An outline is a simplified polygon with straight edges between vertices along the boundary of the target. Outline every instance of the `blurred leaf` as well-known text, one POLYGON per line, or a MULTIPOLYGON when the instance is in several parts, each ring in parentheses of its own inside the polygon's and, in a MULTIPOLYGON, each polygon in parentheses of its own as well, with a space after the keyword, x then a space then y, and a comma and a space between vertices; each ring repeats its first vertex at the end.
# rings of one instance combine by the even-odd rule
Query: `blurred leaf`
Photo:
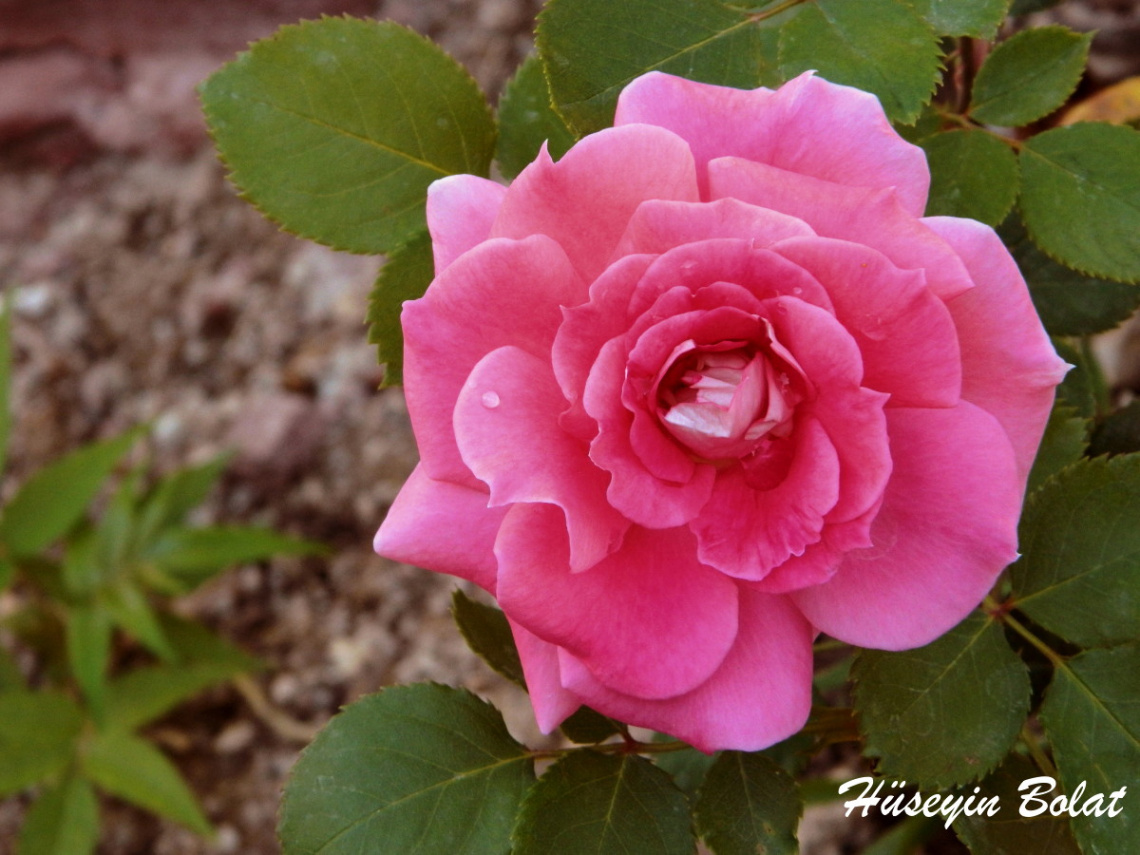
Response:
POLYGON ((1133 401, 1127 406, 1114 412, 1098 425, 1092 435, 1088 453, 1090 457, 1135 453, 1140 452, 1140 401, 1133 401))
POLYGON ((73 606, 67 609, 66 630, 66 640, 69 663, 73 674, 94 714, 97 721, 102 721, 105 709, 106 678, 111 652, 112 628, 110 618, 97 602, 73 606))
POLYGON ((912 855, 923 851, 919 847, 939 833, 943 827, 940 819, 923 816, 908 816, 893 826, 862 851, 861 855, 912 855))
POLYGON ((140 436, 141 428, 135 428, 112 439, 86 446, 38 470, 21 487, 6 507, 0 520, 0 539, 14 555, 33 555, 45 548, 68 531, 79 519, 119 460, 140 436))
POLYGON ((433 180, 455 173, 487 174, 495 142, 494 122, 483 95, 466 71, 432 42, 395 23, 328 17, 282 28, 209 77, 199 88, 210 129, 235 184, 265 213, 288 230, 338 249, 367 253, 390 252, 424 229, 425 190, 433 180))
POLYGON ((107 688, 107 721, 110 726, 125 731, 130 731, 161 717, 179 704, 209 687, 232 678, 246 671, 232 663, 206 661, 175 666, 159 666, 138 668, 112 681, 107 688))
MULTIPOLYGON (((11 407, 10 396, 11 374, 11 300, 6 296, 0 303, 0 472, 2 474, 6 465, 11 423, 11 407)), ((4 587, 0 578, 0 590, 4 587)))
POLYGON ((1080 460, 1084 453, 1088 438, 1089 422, 1077 415, 1071 407, 1060 405, 1053 408, 1028 480, 1027 495, 1037 489, 1051 477, 1067 466, 1080 460))
POLYGON ((507 179, 512 179, 535 159, 543 143, 547 142, 550 156, 556 161, 568 150, 575 140, 574 134, 552 107, 550 92, 539 57, 533 54, 522 65, 506 87, 499 104, 499 136, 496 156, 502 173, 507 179))
POLYGON ((505 615, 498 609, 473 600, 457 587, 452 594, 452 616, 468 646, 495 671, 525 689, 526 683, 511 629, 505 615))
POLYGON ((1083 122, 1106 122, 1114 124, 1132 124, 1140 120, 1140 75, 1126 79, 1105 88, 1067 109, 1059 121, 1059 125, 1065 126, 1083 122))
POLYGON ((387 387, 403 384, 403 334, 400 318, 404 302, 422 297, 434 275, 434 266, 431 237, 425 231, 415 237, 406 245, 391 254, 382 267, 370 295, 367 319, 369 324, 368 341, 378 346, 378 361, 386 366, 382 386, 387 387))
POLYGON ((46 691, 32 692, 17 690, 0 693, 0 797, 12 795, 51 776, 62 773, 72 759, 83 722, 82 713, 75 703, 64 695, 46 691))
POLYGON ((7 559, 0 557, 0 593, 9 586, 14 576, 14 565, 7 559))
POLYGON ((974 613, 952 630, 923 648, 898 652, 863 650, 854 667, 855 701, 867 739, 865 753, 881 758, 882 773, 929 787, 945 788, 974 780, 996 766, 1011 747, 1029 712, 1030 686, 1027 668, 1005 642, 1002 626, 983 614, 974 613))
POLYGON ((217 667, 221 671, 233 674, 249 671, 261 670, 264 666, 261 661, 220 637, 201 624, 166 613, 161 613, 158 617, 164 635, 182 665, 205 665, 217 667))
POLYGON ((158 657, 168 662, 176 660, 177 655, 167 641, 155 613, 150 604, 146 595, 131 583, 124 582, 103 592, 102 602, 113 621, 129 635, 141 643, 158 657))
POLYGON ((89 599, 104 580, 104 569, 99 560, 98 539, 94 530, 85 524, 78 530, 74 531, 65 543, 61 578, 68 594, 81 599, 89 599))
POLYGON ((1021 31, 997 46, 980 68, 974 82, 969 115, 981 123, 1013 127, 1029 124, 1060 108, 1076 89, 1086 65, 1092 34, 1080 34, 1061 26, 1048 26, 1021 31))
POLYGON ((525 791, 533 781, 533 765, 525 749, 511 738, 497 710, 468 692, 433 684, 392 687, 349 705, 329 723, 296 763, 285 791, 280 816, 279 833, 285 855, 377 852, 392 853, 419 852, 465 855, 508 851, 510 829, 525 791))
POLYGON ((211 834, 212 829, 192 793, 173 764, 157 749, 145 740, 121 731, 105 731, 94 736, 82 758, 84 773, 100 787, 110 793, 156 814, 175 821, 200 834, 211 834))
POLYGON ((1140 636, 1140 526, 1135 525, 1140 512, 1140 456, 1129 455, 1083 460, 1060 473, 1027 501, 1018 531, 1022 556, 1009 570, 1013 591, 1013 605, 1051 632, 1082 646, 1100 646, 1132 640, 1140 636))
POLYGON ((152 490, 143 503, 138 524, 140 541, 147 544, 163 527, 183 523, 187 514, 205 500, 225 469, 230 459, 230 454, 223 454, 204 464, 180 469, 163 478, 152 490))
POLYGON ((1023 793, 1017 790, 1023 781, 1043 774, 1029 759, 1012 752, 999 768, 989 775, 979 785, 980 792, 975 794, 972 789, 963 788, 959 793, 966 797, 975 795, 975 807, 984 799, 998 798, 998 809, 994 816, 984 815, 967 816, 963 814, 953 824, 954 831, 975 855, 996 855, 1000 853, 1041 853, 1045 855, 1081 855, 1067 822, 1048 813, 1032 818, 1022 816, 1018 809, 1023 793))
POLYGON ((1017 197, 1019 187, 1018 160, 1009 146, 987 132, 959 129, 937 134, 920 142, 927 154, 932 180, 926 212, 928 216, 942 215, 971 218, 992 225, 1000 223, 1010 211, 1017 197))
POLYGON ((79 777, 70 777, 59 786, 44 791, 28 811, 20 834, 19 855, 89 855, 94 851, 99 835, 99 817, 97 800, 89 782, 79 777))
POLYGON ((998 27, 1005 19, 1010 0, 915 0, 914 4, 916 9, 933 27, 938 34, 950 36, 972 36, 983 39, 992 39, 998 27))
POLYGON ((611 756, 585 749, 565 757, 549 768, 525 798, 512 837, 514 855, 627 855, 638 851, 657 855, 691 855, 695 847, 686 798, 666 773, 647 760, 635 755, 611 756))
POLYGON ((1084 336, 1112 329, 1132 315, 1140 306, 1140 289, 1134 285, 1086 276, 1052 260, 1031 241, 1019 217, 1013 214, 998 231, 1017 262, 1028 284, 1034 304, 1047 331, 1054 336, 1084 336))
POLYGON ((1050 255, 1076 269, 1094 275, 1125 281, 1140 280, 1140 134, 1131 128, 1095 123, 1086 123, 1047 131, 1025 141, 1021 156, 1023 190, 1020 205, 1024 221, 1034 241, 1050 255))
MULTIPOLYGON (((1140 646, 1133 645, 1083 653, 1057 669, 1040 714, 1051 745, 1060 778, 1060 788, 1071 798, 1082 781, 1087 785, 1082 800, 1086 808, 1096 793, 1104 793, 1101 810, 1108 810, 1110 794, 1134 785, 1140 760, 1140 646)), ((1082 815, 1070 820, 1075 835, 1084 853, 1124 853, 1132 850, 1140 836, 1140 812, 1128 809, 1117 800, 1116 808, 1125 807, 1114 817, 1082 815)))
POLYGON ((782 74, 789 79, 807 70, 814 70, 831 82, 855 86, 878 96, 888 117, 895 121, 910 123, 916 120, 924 104, 930 101, 941 72, 938 39, 931 27, 906 0, 860 0, 859 4, 844 0, 818 0, 800 7, 794 18, 783 27, 780 44, 780 61, 782 74))
POLYGON ((602 742, 611 736, 620 732, 620 726, 616 721, 586 706, 582 706, 561 723, 559 728, 566 737, 577 744, 594 744, 602 742))
POLYGON ((583 135, 612 125, 618 94, 631 81, 649 71, 660 71, 702 82, 751 89, 759 84, 760 31, 746 13, 712 0, 549 0, 539 16, 536 39, 556 109, 573 130, 583 135))
POLYGON ((769 855, 793 855, 798 852, 796 832, 803 808, 795 780, 775 763, 762 755, 731 751, 721 753, 706 775, 697 797, 694 813, 697 831, 716 855, 754 855, 760 851, 769 855))
POLYGON ((1017 16, 1029 14, 1047 9, 1060 4, 1063 0, 1013 0, 1010 10, 1010 16, 1017 16))
POLYGON ((0 645, 0 694, 7 692, 26 688, 24 678, 10 652, 4 647, 0 645))
POLYGON ((136 532, 136 517, 141 471, 137 470, 122 481, 95 527, 97 553, 96 560, 105 578, 112 579, 123 575, 133 558, 136 532))
POLYGON ((320 554, 327 550, 322 545, 259 527, 220 526, 188 529, 172 529, 163 534, 151 547, 145 555, 163 570, 192 586, 199 584, 224 569, 240 564, 270 559, 275 556, 320 554))

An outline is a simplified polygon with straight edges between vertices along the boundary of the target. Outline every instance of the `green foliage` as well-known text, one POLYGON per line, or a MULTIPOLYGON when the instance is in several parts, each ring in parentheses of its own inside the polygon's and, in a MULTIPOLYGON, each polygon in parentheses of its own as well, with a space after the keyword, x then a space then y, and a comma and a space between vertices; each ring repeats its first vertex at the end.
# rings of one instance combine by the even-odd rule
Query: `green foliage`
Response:
POLYGON ((867 741, 865 753, 880 757, 882 770, 887 774, 930 787, 946 788, 974 780, 998 764, 1012 745, 1029 711, 1030 685, 1026 667, 1005 642, 1001 626, 988 616, 975 613, 949 632, 922 648, 900 652, 862 651, 855 665, 856 706, 867 741))
POLYGON ((455 589, 452 598, 452 616, 468 646, 494 670, 521 687, 526 688, 522 667, 510 627, 506 618, 499 609, 472 600, 461 589, 455 589))
POLYGON ((586 706, 582 706, 563 722, 560 729, 565 736, 572 741, 581 744, 595 744, 603 741, 621 731, 621 724, 605 716, 586 706))
POLYGON ((415 237, 406 245, 390 255, 380 272, 370 296, 367 320, 369 324, 368 341, 378 346, 378 360, 385 365, 384 387, 402 384, 403 340, 400 315, 404 301, 418 298, 423 295, 434 275, 434 266, 430 236, 424 232, 415 237))
POLYGON ((716 855, 751 855, 761 851, 772 855, 794 855, 798 850, 796 831, 803 807, 794 779, 774 762, 760 754, 728 751, 721 753, 706 775, 696 800, 695 815, 697 831, 716 855))
POLYGON ((971 36, 984 39, 991 39, 998 27, 1005 18, 1011 0, 915 0, 914 5, 916 9, 933 27, 938 34, 949 36, 971 36))
POLYGON ((87 855, 94 850, 99 833, 98 806, 94 792, 89 782, 81 777, 70 777, 61 784, 46 790, 36 801, 27 814, 21 831, 18 855, 87 855))
POLYGON ((511 738, 496 709, 467 692, 433 684, 389 688, 346 707, 305 751, 293 770, 282 802, 280 832, 285 855, 305 853, 412 852, 485 853, 510 851, 509 834, 524 793, 534 780, 532 762, 523 748, 511 738))
POLYGON ((487 174, 495 143, 495 126, 485 99, 470 76, 439 48, 412 31, 392 23, 340 18, 326 18, 280 29, 275 36, 255 43, 250 50, 211 76, 200 89, 210 129, 235 183, 252 202, 286 229, 336 248, 365 253, 391 252, 424 228, 424 192, 431 181, 455 173, 487 174))
POLYGON ((1024 555, 1009 571, 1016 608, 1056 635, 1083 646, 1099 646, 1129 641, 1140 637, 1140 528, 1135 523, 1140 510, 1140 456, 1127 455, 1109 459, 1084 460, 1067 468, 1030 497, 1023 514, 1018 535, 1024 555))
POLYGON ((575 141, 574 134, 552 107, 550 91, 539 56, 533 54, 522 65, 507 86, 500 101, 498 113, 500 126, 496 158, 503 176, 511 180, 535 159, 543 143, 547 143, 550 156, 557 161, 575 141))
POLYGON ((1133 401, 1127 406, 1112 413, 1098 425, 1090 440, 1088 453, 1091 458, 1102 455, 1132 454, 1140 452, 1140 401, 1133 401))
POLYGON ((1017 158, 1008 145, 986 132, 969 130, 954 130, 929 137, 920 143, 927 154, 932 176, 926 215, 943 215, 972 218, 991 225, 999 224, 1010 211, 1017 197, 1019 186, 1017 158))
POLYGON ((64 771, 71 759, 83 725, 83 715, 77 705, 65 695, 47 691, 33 691, 17 690, 0 692, 0 797, 8 796, 64 771))
POLYGON ((1072 366, 1057 389, 1056 401, 1073 409, 1081 418, 1092 419, 1097 415, 1100 407, 1102 380, 1098 367, 1093 364, 1080 351, 1063 341, 1054 339, 1053 344, 1059 356, 1072 366))
POLYGON ((325 550, 320 545, 261 527, 219 526, 196 528, 172 527, 154 541, 143 554, 144 560, 150 561, 167 576, 180 582, 188 589, 195 587, 227 567, 264 560, 274 556, 322 554, 325 550))
POLYGON ((1061 107, 1076 88, 1084 69, 1092 36, 1088 34, 1078 34, 1059 25, 1022 31, 998 46, 982 66, 975 81, 969 114, 979 122, 1015 127, 1033 122, 1061 107))
MULTIPOLYGON (((5 298, 0 304, 0 473, 5 468, 7 458, 8 442, 11 425, 10 394, 11 376, 11 331, 10 302, 5 298)), ((0 591, 4 586, 4 581, 0 572, 0 591)))
POLYGON ((1067 466, 1078 461, 1084 454, 1088 438, 1089 422, 1077 415, 1071 407, 1061 405, 1055 407, 1051 413, 1036 457, 1028 480, 1027 493, 1031 493, 1067 466))
POLYGON ((512 838, 514 855, 621 855, 632 852, 652 852, 656 855, 691 855, 694 845, 686 799, 666 773, 642 757, 605 755, 586 749, 570 755, 555 763, 530 790, 524 802, 512 838))

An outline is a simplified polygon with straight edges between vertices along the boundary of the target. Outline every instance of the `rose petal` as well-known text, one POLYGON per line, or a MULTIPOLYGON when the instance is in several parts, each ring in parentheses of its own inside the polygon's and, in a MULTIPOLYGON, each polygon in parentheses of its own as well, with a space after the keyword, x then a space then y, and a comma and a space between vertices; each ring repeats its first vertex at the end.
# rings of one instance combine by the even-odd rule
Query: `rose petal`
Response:
POLYGON ((580 700, 562 686, 561 681, 558 650, 556 646, 542 640, 508 617, 509 622, 522 665, 528 692, 540 732, 550 734, 580 706, 580 700))
POLYGON ((586 572, 572 574, 568 565, 569 551, 564 520, 551 506, 522 504, 513 506, 503 524, 495 548, 500 570, 497 596, 506 614, 537 636, 575 653, 602 682, 642 698, 661 698, 687 692, 704 681, 720 666, 737 633, 737 585, 722 575, 697 562, 694 537, 684 528, 653 532, 636 527, 629 530, 620 549, 586 572))
POLYGON ((723 749, 756 751, 776 743, 797 732, 805 724, 811 707, 812 647, 814 630, 787 598, 760 593, 740 587, 740 627, 735 643, 719 668, 706 682, 684 695, 651 701, 612 689, 596 678, 589 665, 566 651, 559 651, 563 684, 588 705, 625 722, 671 734, 707 753, 723 749))
POLYGON ((472 175, 461 174, 449 176, 434 182, 428 187, 426 209, 427 222, 432 241, 435 272, 437 276, 460 255, 487 239, 507 191, 506 187, 495 182, 472 175))

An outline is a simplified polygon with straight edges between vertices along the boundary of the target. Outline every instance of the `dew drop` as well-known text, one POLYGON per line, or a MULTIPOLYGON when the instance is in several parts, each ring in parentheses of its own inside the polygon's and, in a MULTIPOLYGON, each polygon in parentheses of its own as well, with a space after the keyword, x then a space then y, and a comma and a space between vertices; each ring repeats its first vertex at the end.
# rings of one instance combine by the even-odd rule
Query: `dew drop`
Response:
POLYGON ((498 394, 492 391, 490 391, 483 393, 481 400, 482 404, 489 409, 493 409, 499 406, 500 402, 500 398, 498 394))
POLYGON ((793 295, 799 296, 803 294, 803 288, 798 286, 793 288, 793 295))

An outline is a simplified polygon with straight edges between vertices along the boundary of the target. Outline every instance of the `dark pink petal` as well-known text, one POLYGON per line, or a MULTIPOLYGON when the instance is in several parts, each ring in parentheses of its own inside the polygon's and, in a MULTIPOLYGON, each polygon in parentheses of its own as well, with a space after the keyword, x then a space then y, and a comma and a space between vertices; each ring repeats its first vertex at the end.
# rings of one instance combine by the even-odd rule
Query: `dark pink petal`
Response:
POLYGON ((737 635, 737 584, 697 561, 694 537, 684 528, 656 531, 632 527, 619 550, 585 572, 571 573, 565 524, 558 510, 547 505, 519 504, 510 509, 495 545, 500 569, 497 597, 507 615, 538 637, 571 651, 605 684, 641 698, 661 698, 681 694, 704 682, 720 665, 737 635))
POLYGON ((554 164, 545 150, 511 183, 491 235, 516 238, 543 233, 560 243, 576 269, 589 282, 606 268, 634 210, 648 199, 698 201, 698 192, 692 155, 686 142, 669 131, 644 124, 603 130, 582 139, 554 164))
POLYGON ((961 342, 963 377, 962 397, 994 415, 1003 426, 1013 446, 1022 480, 1028 475, 1054 400, 1055 388, 1069 368, 1054 351, 1033 306, 1027 288, 1017 266, 993 230, 972 220, 935 216, 924 221, 960 254, 977 287, 947 303, 961 342))
POLYGON ((487 355, 473 369, 458 398, 454 413, 455 436, 464 462, 478 478, 490 487, 492 506, 502 506, 517 502, 541 502, 561 507, 569 534, 571 570, 579 571, 589 568, 618 548, 630 522, 610 506, 606 498, 609 475, 591 463, 586 444, 562 431, 557 420, 566 405, 548 363, 514 347, 503 347, 487 355))
POLYGON ((539 729, 544 733, 551 733, 580 706, 580 701, 562 686, 557 647, 537 637, 516 622, 508 619, 523 669, 529 695, 539 729))
POLYGON ((415 468, 393 503, 374 539, 374 548, 377 553, 392 560, 468 579, 494 595, 496 588, 497 563, 493 552, 493 546, 506 509, 488 507, 489 493, 429 478, 421 464, 415 468))
POLYGON ((460 458, 452 428, 452 414, 460 390, 472 368, 485 355, 498 347, 511 345, 547 359, 561 319, 560 305, 576 303, 587 290, 556 243, 542 235, 521 241, 491 240, 468 252, 437 276, 422 299, 406 302, 401 316, 405 340, 405 394, 425 472, 436 480, 447 480, 479 489, 479 484, 460 458))
POLYGON ((895 188, 905 210, 917 217, 924 212, 930 178, 924 152, 899 137, 886 118, 878 99, 862 90, 830 83, 807 72, 774 91, 763 88, 747 91, 705 84, 654 72, 635 79, 620 94, 614 125, 638 122, 663 126, 679 134, 692 146, 704 190, 704 165, 717 157, 736 156, 837 183, 872 188, 895 188))
POLYGON ((961 260, 946 242, 902 205, 894 191, 852 187, 737 158, 720 158, 709 163, 710 191, 713 198, 735 198, 802 219, 819 235, 864 244, 880 251, 899 268, 924 271, 928 287, 944 300, 968 290, 973 284, 961 260))
POLYGON ((434 182, 428 187, 426 213, 428 226, 432 239, 435 272, 437 276, 460 255, 487 239, 506 193, 506 187, 495 182, 472 175, 461 174, 445 177, 434 182))
POLYGON ((790 594, 808 619, 822 631, 848 643, 875 648, 897 650, 922 646, 950 629, 978 605, 1002 571, 1017 555, 1017 530, 1023 485, 1008 438, 994 417, 965 400, 953 409, 887 409, 894 469, 884 500, 871 529, 874 547, 849 553, 830 582, 790 594))
POLYGON ((606 686, 587 664, 565 651, 559 651, 563 684, 585 703, 624 722, 671 734, 707 753, 724 749, 756 751, 776 743, 797 732, 806 723, 811 704, 812 650, 814 630, 787 598, 753 591, 741 585, 739 629, 735 643, 718 670, 703 684, 684 695, 651 701, 606 686))
POLYGON ((825 286, 832 300, 836 316, 857 342, 864 364, 864 385, 891 394, 891 406, 955 406, 961 389, 961 359, 954 323, 945 305, 926 286, 921 272, 900 270, 881 253, 866 246, 828 238, 793 238, 777 245, 772 249, 803 267, 825 286))
POLYGON ((736 466, 720 471, 710 498, 698 517, 688 525, 698 538, 698 554, 701 561, 731 576, 747 580, 759 580, 792 556, 802 555, 808 546, 819 541, 825 515, 835 506, 840 490, 840 462, 834 447, 823 428, 813 419, 797 418, 794 436, 785 442, 794 442, 795 446, 790 468, 782 481, 770 489, 758 490, 750 483, 744 467, 736 466))

